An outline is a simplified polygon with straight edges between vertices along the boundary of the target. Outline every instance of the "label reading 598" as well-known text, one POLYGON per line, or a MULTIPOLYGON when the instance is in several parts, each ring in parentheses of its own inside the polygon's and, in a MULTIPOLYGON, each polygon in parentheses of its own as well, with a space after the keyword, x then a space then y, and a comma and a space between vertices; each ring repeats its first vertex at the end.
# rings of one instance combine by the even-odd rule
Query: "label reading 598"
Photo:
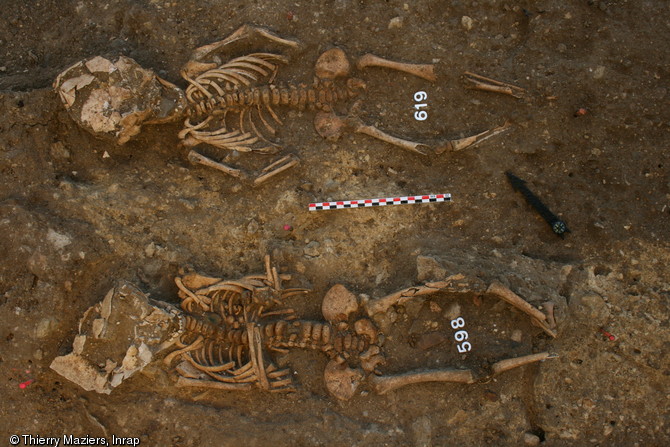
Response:
POLYGON ((464 353, 470 351, 472 347, 471 343, 467 341, 469 337, 468 331, 462 329, 465 325, 465 320, 461 317, 451 320, 451 325, 454 330, 458 330, 454 334, 454 338, 457 343, 457 349, 459 353, 464 353))

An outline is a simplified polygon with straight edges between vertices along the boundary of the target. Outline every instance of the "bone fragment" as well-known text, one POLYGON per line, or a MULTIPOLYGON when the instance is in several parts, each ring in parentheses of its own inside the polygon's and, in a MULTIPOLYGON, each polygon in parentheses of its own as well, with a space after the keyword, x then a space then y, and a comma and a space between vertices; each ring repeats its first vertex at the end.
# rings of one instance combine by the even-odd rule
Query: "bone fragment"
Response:
POLYGON ((431 64, 414 64, 402 63, 385 59, 371 54, 366 54, 359 59, 357 63, 358 70, 370 67, 379 67, 392 69, 405 72, 432 82, 436 82, 436 77, 434 73, 434 66, 431 64))
POLYGON ((72 353, 55 358, 50 365, 51 369, 85 389, 108 394, 123 381, 142 370, 158 355, 174 344, 180 332, 179 310, 166 303, 150 300, 147 295, 129 283, 119 282, 107 295, 103 302, 95 305, 86 311, 79 324, 79 333, 75 338, 72 353), (96 337, 100 330, 97 326, 106 327, 103 339, 96 337), (104 369, 99 365, 107 365, 104 369))
POLYGON ((550 328, 555 329, 557 326, 554 313, 555 305, 556 304, 552 301, 548 301, 542 304, 543 307, 546 312, 547 320, 548 323, 550 328))
POLYGON ((379 394, 383 394, 407 385, 428 382, 446 382, 470 384, 474 383, 474 378, 471 370, 445 369, 447 370, 438 370, 415 372, 396 375, 382 376, 375 376, 371 378, 372 386, 375 392, 379 394))

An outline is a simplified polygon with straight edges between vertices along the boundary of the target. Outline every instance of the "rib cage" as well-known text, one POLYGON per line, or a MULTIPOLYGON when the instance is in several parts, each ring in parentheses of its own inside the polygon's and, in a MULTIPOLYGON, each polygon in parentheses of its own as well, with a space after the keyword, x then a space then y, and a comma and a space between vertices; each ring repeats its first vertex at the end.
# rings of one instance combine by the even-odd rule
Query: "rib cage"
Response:
MULTIPOLYGON (((258 87, 252 87, 234 90, 204 98, 200 93, 191 101, 187 110, 187 116, 192 119, 201 119, 213 114, 223 114, 227 111, 240 111, 246 108, 263 106, 273 117, 277 116, 270 106, 288 106, 303 110, 307 108, 321 110, 334 103, 346 101, 352 97, 352 92, 348 88, 330 83, 323 83, 319 82, 309 88, 302 85, 296 86, 292 84, 280 87, 273 85, 258 87)), ((275 118, 277 122, 281 124, 280 118, 275 118)))
POLYGON ((331 110, 333 104, 344 102, 359 94, 347 85, 339 85, 329 80, 316 80, 312 86, 290 84, 281 86, 274 85, 274 80, 280 65, 288 62, 284 56, 268 53, 254 53, 247 56, 236 58, 216 68, 207 71, 192 79, 182 72, 189 85, 186 90, 188 105, 183 129, 178 136, 187 147, 204 143, 223 149, 250 152, 272 153, 277 151, 276 145, 269 140, 277 131, 275 126, 284 124, 273 107, 289 107, 301 110, 331 110))
POLYGON ((291 348, 315 349, 324 352, 331 358, 356 358, 373 346, 370 336, 352 331, 347 324, 311 321, 296 319, 294 309, 279 306, 286 297, 306 291, 302 289, 281 289, 281 281, 289 277, 279 275, 266 258, 266 275, 248 276, 237 281, 226 281, 198 276, 179 278, 175 280, 180 292, 181 306, 185 313, 182 319, 182 331, 176 344, 178 349, 167 356, 165 362, 169 364, 176 359, 182 360, 177 367, 182 382, 192 380, 208 383, 216 382, 228 389, 245 388, 254 384, 271 391, 279 391, 293 389, 289 369, 278 369, 273 363, 266 360, 268 351, 286 352, 291 348), (186 286, 197 283, 197 287, 190 288, 186 286))

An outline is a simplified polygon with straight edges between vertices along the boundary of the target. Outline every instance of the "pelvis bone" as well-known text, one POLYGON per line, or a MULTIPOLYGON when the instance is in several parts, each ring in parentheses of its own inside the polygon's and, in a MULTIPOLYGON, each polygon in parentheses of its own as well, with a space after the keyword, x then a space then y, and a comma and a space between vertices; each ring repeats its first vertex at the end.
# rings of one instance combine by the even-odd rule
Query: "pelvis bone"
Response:
MULTIPOLYGON (((283 124, 280 108, 308 109, 315 111, 315 128, 322 137, 335 141, 345 130, 361 133, 413 152, 423 154, 429 149, 427 145, 392 136, 373 126, 364 123, 352 112, 361 105, 356 99, 367 87, 361 79, 349 77, 351 65, 344 52, 336 47, 327 51, 316 60, 314 81, 309 85, 302 83, 277 83, 276 78, 280 68, 290 62, 283 54, 256 52, 222 62, 217 54, 228 52, 237 44, 254 39, 290 51, 300 47, 298 42, 280 37, 265 29, 244 25, 225 39, 196 49, 181 73, 188 86, 183 91, 125 56, 113 61, 99 56, 76 64, 61 73, 53 83, 71 117, 83 127, 96 135, 111 136, 118 144, 123 144, 140 132, 142 125, 181 119, 185 126, 178 136, 186 147, 206 145, 229 151, 275 154, 281 149, 272 139, 283 124)), ((297 164, 297 156, 284 155, 253 176, 239 169, 190 150, 188 157, 190 161, 217 169, 232 176, 259 184, 297 164)), ((399 63, 368 54, 358 60, 356 66, 360 70, 376 67, 401 71, 434 82, 436 78, 433 65, 399 63)), ((440 142, 434 149, 437 154, 447 150, 456 151, 471 147, 509 129, 507 124, 465 138, 440 142)), ((518 95, 522 89, 498 81, 467 73, 475 89, 518 95)))
MULTIPOLYGON (((232 280, 189 274, 175 279, 181 301, 181 312, 153 300, 154 312, 148 304, 140 305, 141 316, 125 315, 123 325, 112 320, 121 314, 112 303, 123 303, 131 291, 134 302, 149 303, 145 295, 128 284, 112 290, 104 301, 88 311, 82 321, 103 322, 105 327, 116 328, 114 333, 90 329, 88 324, 81 326, 74 353, 55 359, 51 367, 74 382, 99 392, 108 392, 129 374, 115 366, 129 363, 128 353, 122 358, 97 358, 103 353, 130 352, 151 351, 143 363, 133 360, 132 374, 156 356, 167 353, 162 362, 175 372, 177 386, 232 390, 261 389, 274 392, 295 390, 291 368, 278 366, 273 357, 294 349, 309 349, 323 352, 328 358, 324 373, 325 386, 332 396, 342 400, 351 399, 363 386, 382 394, 407 385, 425 382, 450 382, 468 384, 484 381, 511 369, 555 357, 547 352, 529 353, 531 335, 522 336, 521 328, 532 333, 531 325, 518 316, 526 316, 552 338, 556 336, 543 313, 500 283, 486 287, 478 280, 455 275, 444 280, 407 288, 378 299, 362 301, 340 284, 334 285, 322 299, 323 321, 302 320, 285 302, 287 297, 308 293, 306 289, 282 287, 291 276, 279 273, 265 257, 265 273, 232 280), (417 357, 424 357, 432 351, 441 356, 451 353, 453 363, 434 370, 415 364, 417 357), (505 332, 505 315, 514 320, 509 327, 513 342, 495 337, 505 332), (128 347, 127 333, 151 335, 146 340, 136 335, 135 346, 128 347), (483 354, 487 345, 496 349, 483 354), (94 354, 95 364, 86 362, 94 354), (171 308, 169 315, 161 310, 171 308), (151 327, 153 317, 158 324, 151 327), (466 366, 470 354, 473 360, 466 366), (482 302, 490 302, 488 309, 482 302)), ((134 307, 127 307, 124 312, 133 312, 134 307)))

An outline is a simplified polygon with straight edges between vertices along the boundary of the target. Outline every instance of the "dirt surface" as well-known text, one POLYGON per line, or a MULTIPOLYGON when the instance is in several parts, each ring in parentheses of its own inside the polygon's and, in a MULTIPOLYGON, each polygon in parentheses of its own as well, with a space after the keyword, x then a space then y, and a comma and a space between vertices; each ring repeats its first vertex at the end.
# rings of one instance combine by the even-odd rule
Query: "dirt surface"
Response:
MULTIPOLYGON (((143 445, 419 445, 621 445, 658 446, 670 444, 669 401, 670 194, 668 112, 670 16, 663 1, 413 1, 362 2, 349 0, 294 1, 48 1, 6 2, 0 21, 0 232, 0 435, 4 444, 11 434, 139 437, 143 445), (557 304, 558 339, 536 334, 527 347, 555 351, 561 357, 509 372, 490 382, 472 385, 428 384, 410 386, 380 397, 368 392, 342 403, 329 397, 321 378, 326 359, 317 352, 296 352, 289 355, 300 389, 290 395, 180 390, 162 367, 149 368, 106 396, 84 391, 48 368, 54 357, 69 352, 82 312, 102 299, 117 279, 132 282, 156 299, 177 303, 173 277, 184 267, 230 279, 261 270, 263 254, 271 253, 282 271, 297 273, 294 282, 313 288, 312 294, 290 303, 304 316, 318 319, 322 295, 336 282, 373 297, 451 273, 471 273, 485 282, 499 280, 537 306, 550 299, 557 304), (369 84, 360 117, 396 135, 433 144, 477 133, 510 120, 513 131, 466 151, 423 157, 359 135, 347 135, 335 143, 321 139, 313 129, 311 113, 288 112, 278 138, 285 151, 301 157, 301 165, 260 188, 250 188, 216 171, 190 164, 178 139, 179 123, 148 127, 123 147, 96 138, 73 122, 50 85, 60 72, 85 57, 125 55, 183 88, 179 72, 194 48, 223 38, 245 23, 260 25, 305 44, 280 76, 284 81, 312 81, 314 60, 326 49, 340 46, 352 60, 368 52, 404 62, 436 63, 437 83, 382 69, 355 73, 369 84), (454 194, 452 203, 316 212, 307 212, 309 202, 443 192, 454 194), (508 183, 504 171, 517 173, 573 231, 559 239, 508 183), (523 99, 466 89, 460 75, 469 70, 523 87, 529 94, 523 99), (415 121, 413 94, 427 92, 428 120, 415 121)), ((483 329, 509 310, 487 307, 480 313, 470 306, 472 318, 483 329)), ((227 160, 258 169, 273 157, 253 154, 227 160)), ((205 149, 212 158, 226 155, 205 149)))

